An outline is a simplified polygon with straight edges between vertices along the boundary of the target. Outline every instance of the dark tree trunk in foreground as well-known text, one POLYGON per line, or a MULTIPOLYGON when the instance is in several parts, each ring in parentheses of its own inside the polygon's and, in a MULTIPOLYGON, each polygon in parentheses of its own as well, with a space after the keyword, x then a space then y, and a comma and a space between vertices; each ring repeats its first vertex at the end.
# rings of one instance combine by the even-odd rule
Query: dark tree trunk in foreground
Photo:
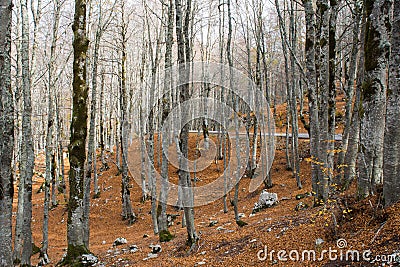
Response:
POLYGON ((11 88, 11 18, 12 4, 11 0, 1 0, 0 3, 0 88, 0 226, 0 267, 5 267, 12 266, 12 206, 14 190, 13 186, 12 163, 14 140, 14 111, 13 98, 11 88))
POLYGON ((69 153, 70 168, 69 177, 69 183, 70 193, 68 209, 67 239, 68 243, 67 255, 64 262, 67 264, 76 262, 81 255, 88 252, 87 248, 84 241, 84 227, 83 223, 84 209, 83 201, 84 187, 84 173, 86 156, 86 152, 85 143, 86 145, 88 113, 87 106, 88 90, 86 82, 86 57, 88 46, 88 40, 86 34, 86 0, 75 0, 75 13, 73 27, 74 36, 73 45, 74 52, 73 71, 73 104, 69 153))
POLYGON ((399 70, 400 62, 400 0, 395 0, 394 3, 393 20, 391 42, 391 52, 389 70, 389 86, 386 113, 386 124, 384 144, 384 166, 383 170, 384 174, 384 188, 383 188, 385 203, 386 206, 390 205, 398 201, 400 196, 400 116, 400 68, 399 70))

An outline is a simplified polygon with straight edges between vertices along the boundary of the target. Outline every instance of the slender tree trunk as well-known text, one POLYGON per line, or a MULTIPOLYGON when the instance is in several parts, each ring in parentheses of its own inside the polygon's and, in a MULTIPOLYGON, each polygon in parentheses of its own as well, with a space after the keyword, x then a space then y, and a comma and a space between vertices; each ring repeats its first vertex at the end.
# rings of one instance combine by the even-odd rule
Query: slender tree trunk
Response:
MULTIPOLYGON (((178 48, 179 78, 180 103, 182 103, 189 99, 189 84, 188 84, 190 69, 191 50, 190 49, 188 32, 189 28, 189 18, 191 11, 191 0, 187 0, 184 22, 182 24, 183 17, 181 0, 175 0, 176 18, 176 33, 178 48)), ((193 194, 190 176, 187 170, 188 146, 188 138, 189 124, 184 124, 181 130, 180 140, 180 150, 182 154, 179 164, 179 178, 182 189, 184 213, 188 237, 188 243, 191 247, 198 239, 194 224, 193 194)), ((182 110, 182 116, 181 121, 185 122, 188 115, 186 110, 182 110)))
POLYGON ((167 124, 163 125, 169 114, 170 110, 169 92, 171 85, 171 76, 172 56, 174 17, 174 11, 173 0, 169 0, 168 13, 168 20, 166 38, 165 63, 164 85, 162 100, 162 109, 161 124, 165 129, 165 134, 161 135, 159 133, 159 138, 162 138, 162 153, 161 176, 162 177, 160 195, 158 206, 158 226, 160 241, 169 241, 172 236, 168 230, 167 213, 166 215, 168 191, 168 168, 168 158, 169 136, 170 130, 167 124))
POLYGON ((32 242, 31 224, 32 214, 32 180, 34 164, 34 155, 31 122, 32 111, 31 98, 30 73, 29 50, 29 26, 27 6, 27 0, 21 0, 22 39, 21 48, 22 72, 22 85, 24 106, 22 113, 22 140, 20 168, 21 171, 19 193, 19 198, 22 202, 19 201, 18 206, 18 213, 23 213, 18 215, 17 215, 15 256, 15 260, 21 263, 22 266, 31 266, 32 242))
POLYGON ((121 143, 122 165, 122 215, 123 219, 128 221, 128 224, 132 224, 136 220, 136 216, 133 210, 130 198, 130 178, 128 172, 128 134, 129 136, 128 129, 129 107, 127 86, 126 83, 126 61, 127 57, 126 53, 127 35, 127 22, 125 21, 124 10, 124 6, 123 4, 121 13, 122 15, 121 35, 122 41, 121 76, 121 121, 121 143))
MULTIPOLYGON (((310 118, 310 149, 311 155, 312 177, 312 188, 315 195, 318 192, 319 172, 318 158, 319 144, 319 119, 318 108, 317 89, 316 76, 315 53, 315 14, 311 0, 303 0, 304 10, 305 8, 306 34, 305 52, 306 66, 306 76, 308 91, 309 108, 310 118)), ((315 201, 318 201, 317 197, 315 201)))
POLYGON ((354 98, 354 81, 356 77, 357 61, 357 57, 359 49, 359 44, 360 22, 362 14, 362 2, 358 1, 355 1, 354 6, 354 14, 352 35, 352 45, 350 58, 348 78, 346 82, 346 87, 345 91, 346 95, 345 116, 344 120, 345 124, 342 136, 342 143, 338 158, 338 168, 340 171, 340 176, 339 180, 341 185, 343 186, 344 173, 345 163, 344 159, 346 154, 348 150, 349 139, 349 135, 352 124, 352 106, 354 98))
MULTIPOLYGON (((47 125, 46 148, 46 164, 45 187, 44 207, 43 218, 43 239, 42 246, 40 254, 40 260, 41 264, 45 265, 49 263, 48 253, 47 253, 49 242, 48 237, 49 215, 50 193, 50 184, 52 180, 52 175, 54 172, 53 168, 55 164, 54 165, 52 161, 53 149, 53 145, 56 149, 58 145, 53 143, 54 122, 54 98, 55 86, 53 78, 54 74, 55 60, 55 51, 57 42, 58 34, 58 30, 60 15, 60 4, 56 0, 54 8, 53 35, 50 51, 50 55, 48 73, 48 87, 47 85, 48 93, 48 116, 47 125)), ((55 183, 54 182, 52 189, 55 195, 55 183)))

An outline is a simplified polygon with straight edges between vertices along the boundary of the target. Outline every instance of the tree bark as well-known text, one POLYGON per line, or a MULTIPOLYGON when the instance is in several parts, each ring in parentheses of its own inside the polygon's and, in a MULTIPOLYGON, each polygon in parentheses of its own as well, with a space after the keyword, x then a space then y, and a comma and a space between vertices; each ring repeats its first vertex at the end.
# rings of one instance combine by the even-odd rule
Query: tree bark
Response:
POLYGON ((384 185, 383 192, 386 207, 398 201, 400 196, 400 125, 400 110, 399 106, 400 100, 400 72, 399 68, 400 64, 400 0, 394 0, 393 19, 391 37, 391 52, 389 70, 389 85, 386 112, 386 123, 384 145, 384 166, 383 170, 384 176, 384 185))
POLYGON ((389 41, 390 19, 391 1, 387 0, 365 0, 366 22, 366 37, 364 47, 365 56, 364 67, 364 80, 361 94, 362 100, 361 123, 360 141, 359 164, 360 176, 359 174, 358 197, 363 198, 375 193, 377 185, 382 183, 383 147, 385 119, 385 110, 387 85, 386 76, 389 58, 390 39, 389 41))
POLYGON ((70 192, 68 208, 67 235, 68 246, 66 258, 63 260, 67 264, 72 264, 78 261, 78 257, 88 252, 88 249, 85 244, 84 233, 84 205, 83 201, 84 189, 84 173, 86 157, 86 146, 88 111, 87 105, 88 89, 86 82, 86 57, 89 43, 86 32, 86 0, 75 0, 75 12, 73 25, 72 27, 74 35, 73 44, 74 53, 73 70, 73 104, 69 153, 70 168, 69 177, 69 184, 70 192))
POLYGON ((0 89, 0 168, 0 256, 0 267, 7 267, 13 265, 12 258, 12 207, 14 191, 13 182, 12 162, 14 145, 14 109, 13 96, 11 88, 11 33, 12 11, 12 0, 2 0, 0 3, 0 89))

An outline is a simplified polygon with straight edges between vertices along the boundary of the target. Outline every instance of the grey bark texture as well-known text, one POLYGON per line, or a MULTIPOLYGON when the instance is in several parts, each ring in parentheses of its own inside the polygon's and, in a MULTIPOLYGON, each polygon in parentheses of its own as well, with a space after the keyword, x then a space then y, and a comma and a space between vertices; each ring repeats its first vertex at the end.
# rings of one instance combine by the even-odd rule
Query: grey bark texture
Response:
POLYGON ((391 53, 389 67, 389 83, 388 96, 386 110, 386 123, 384 145, 384 165, 383 169, 384 177, 384 185, 383 190, 385 205, 388 206, 398 201, 400 196, 400 113, 400 109, 399 105, 400 101, 400 32, 400 0, 394 0, 393 19, 391 37, 391 53))
POLYGON ((13 96, 11 88, 11 32, 12 10, 12 4, 11 0, 1 0, 0 5, 0 92, 0 179, 0 267, 12 266, 12 207, 14 191, 13 182, 12 161, 14 145, 14 109, 13 96))
POLYGON ((360 199, 376 192, 376 186, 382 184, 383 146, 385 119, 385 111, 387 84, 386 76, 389 58, 390 42, 389 38, 391 1, 387 0, 365 0, 366 24, 366 37, 364 47, 365 58, 364 65, 364 81, 362 85, 361 99, 362 103, 360 140, 359 157, 359 172, 358 194, 360 199))

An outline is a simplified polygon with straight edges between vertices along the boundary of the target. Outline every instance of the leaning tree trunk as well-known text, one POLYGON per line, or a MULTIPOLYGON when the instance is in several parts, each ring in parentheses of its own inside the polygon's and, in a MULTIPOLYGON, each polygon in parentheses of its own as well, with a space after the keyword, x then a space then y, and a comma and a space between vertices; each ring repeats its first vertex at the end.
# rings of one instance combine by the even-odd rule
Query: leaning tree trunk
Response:
POLYGON ((73 44, 74 53, 73 70, 73 100, 71 130, 69 152, 70 169, 69 174, 69 184, 70 192, 68 210, 67 235, 68 246, 66 258, 64 260, 66 264, 72 264, 78 261, 80 256, 88 252, 85 242, 84 235, 84 206, 83 202, 84 186, 84 173, 86 157, 87 120, 88 114, 87 106, 88 90, 86 82, 86 57, 89 43, 86 33, 86 0, 75 0, 75 12, 73 26, 74 37, 73 44))
POLYGON ((359 157, 359 173, 358 195, 361 199, 376 191, 376 185, 382 183, 383 148, 385 119, 384 120, 385 110, 387 85, 386 80, 386 73, 388 65, 390 41, 389 38, 391 1, 387 0, 365 0, 366 24, 366 38, 364 46, 365 55, 364 68, 364 81, 362 87, 362 105, 363 111, 361 117, 360 146, 359 157))
POLYGON ((12 92, 11 87, 11 32, 12 10, 12 0, 2 0, 0 3, 0 88, 0 163, 0 251, 0 267, 7 267, 13 265, 12 260, 12 205, 14 192, 13 181, 12 162, 14 143, 14 109, 12 92))
POLYGON ((383 191, 386 206, 390 205, 398 201, 400 196, 400 119, 400 109, 399 105, 400 101, 400 32, 400 0, 395 0, 394 3, 393 19, 391 43, 392 50, 391 50, 389 74, 389 87, 386 111, 386 123, 384 145, 384 186, 383 191))

